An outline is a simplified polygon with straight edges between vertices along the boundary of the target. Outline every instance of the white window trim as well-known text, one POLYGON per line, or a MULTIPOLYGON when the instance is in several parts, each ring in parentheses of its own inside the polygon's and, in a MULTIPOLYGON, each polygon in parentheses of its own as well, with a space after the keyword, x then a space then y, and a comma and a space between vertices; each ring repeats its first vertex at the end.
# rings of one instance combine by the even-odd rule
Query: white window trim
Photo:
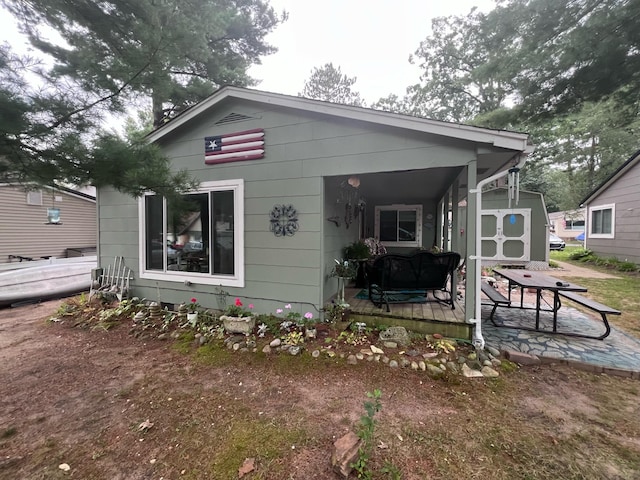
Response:
POLYGON ((375 231, 375 237, 380 239, 380 211, 416 211, 416 240, 413 242, 380 242, 386 247, 422 247, 422 241, 423 205, 415 205, 395 204, 393 205, 385 205, 375 206, 375 223, 374 227, 375 231))
POLYGON ((615 204, 607 204, 591 207, 589 207, 588 221, 589 223, 589 231, 588 238, 600 238, 611 239, 615 238, 615 204), (602 210, 606 210, 609 209, 612 211, 611 218, 611 234, 593 233, 592 212, 602 210))
MULTIPOLYGON (((201 182, 199 189, 189 193, 206 193, 217 190, 234 190, 234 198, 235 211, 234 220, 234 275, 214 275, 206 273, 171 271, 160 272, 146 269, 145 254, 145 199, 146 195, 141 196, 138 202, 139 234, 139 270, 141 279, 158 280, 177 283, 189 282, 197 284, 236 287, 245 288, 244 257, 244 179, 239 179, 221 181, 201 182)), ((165 219, 162 224, 167 224, 165 219)))

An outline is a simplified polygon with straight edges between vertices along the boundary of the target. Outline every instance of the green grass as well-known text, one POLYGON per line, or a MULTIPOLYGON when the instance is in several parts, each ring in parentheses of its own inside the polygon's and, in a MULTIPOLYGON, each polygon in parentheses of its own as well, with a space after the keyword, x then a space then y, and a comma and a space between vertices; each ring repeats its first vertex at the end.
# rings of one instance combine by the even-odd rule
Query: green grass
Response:
POLYGON ((580 250, 576 247, 567 247, 564 252, 555 251, 551 253, 551 259, 561 261, 594 271, 606 273, 617 278, 595 278, 587 276, 570 277, 568 280, 587 288, 588 292, 584 295, 604 304, 622 311, 622 316, 608 316, 611 324, 621 328, 634 335, 640 337, 640 294, 640 275, 633 273, 614 270, 606 267, 570 260, 569 257, 573 251, 580 250))

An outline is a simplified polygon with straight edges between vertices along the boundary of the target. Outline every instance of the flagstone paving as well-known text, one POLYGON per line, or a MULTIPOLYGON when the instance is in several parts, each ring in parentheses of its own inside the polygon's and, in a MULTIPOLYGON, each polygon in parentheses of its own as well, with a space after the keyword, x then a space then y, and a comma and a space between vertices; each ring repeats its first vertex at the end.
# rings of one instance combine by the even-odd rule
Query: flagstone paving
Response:
MULTIPOLYGON (((547 333, 494 326, 489 319, 491 307, 483 307, 482 315, 483 321, 482 329, 486 344, 499 350, 510 350, 538 356, 546 360, 568 361, 575 364, 617 370, 622 374, 628 372, 640 375, 640 340, 612 326, 610 335, 603 340, 590 339, 547 333)), ((604 326, 601 320, 569 307, 563 307, 558 314, 558 330, 562 332, 575 332, 591 334, 599 334, 604 332, 604 326)), ((496 324, 501 322, 511 325, 535 326, 535 313, 529 310, 498 308, 495 314, 496 324)), ((541 313, 541 325, 546 329, 551 329, 552 321, 551 314, 541 313)))

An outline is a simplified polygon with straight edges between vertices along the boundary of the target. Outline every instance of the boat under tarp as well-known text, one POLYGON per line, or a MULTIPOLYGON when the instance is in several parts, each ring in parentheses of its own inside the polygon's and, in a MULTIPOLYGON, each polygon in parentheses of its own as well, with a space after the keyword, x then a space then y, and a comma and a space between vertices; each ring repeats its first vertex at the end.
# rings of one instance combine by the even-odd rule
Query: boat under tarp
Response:
POLYGON ((92 278, 90 273, 96 266, 96 261, 83 261, 79 257, 77 262, 70 263, 42 265, 0 272, 0 307, 24 303, 63 297, 90 290, 92 278))

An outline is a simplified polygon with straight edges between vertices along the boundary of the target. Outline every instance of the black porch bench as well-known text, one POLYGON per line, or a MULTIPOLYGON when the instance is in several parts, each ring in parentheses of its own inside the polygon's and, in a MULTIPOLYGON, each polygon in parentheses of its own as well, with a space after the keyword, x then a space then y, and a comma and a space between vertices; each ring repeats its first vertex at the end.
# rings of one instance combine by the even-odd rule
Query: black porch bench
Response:
POLYGON ((424 301, 428 301, 426 297, 431 292, 435 301, 448 305, 455 310, 455 292, 453 292, 453 276, 460 263, 461 257, 457 252, 432 253, 427 251, 420 251, 411 255, 393 254, 385 254, 378 257, 371 263, 365 265, 366 276, 368 283, 369 298, 379 309, 384 304, 388 313, 390 309, 389 303, 406 303, 407 299, 394 300, 394 294, 400 291, 416 290, 424 292, 424 301), (444 293, 444 298, 439 297, 438 293, 444 293))
POLYGON ((486 281, 481 281, 481 291, 491 300, 492 304, 489 304, 493 306, 489 319, 495 324, 493 318, 496 310, 498 306, 510 306, 511 303, 509 299, 503 295, 495 288, 486 281))
POLYGON ((588 308, 600 314, 605 327, 605 333, 600 336, 576 335, 588 338, 592 338, 601 340, 607 337, 610 333, 611 329, 606 315, 620 315, 622 312, 602 304, 594 300, 582 296, 574 292, 566 291, 558 291, 559 296, 563 297, 575 303, 588 308))

